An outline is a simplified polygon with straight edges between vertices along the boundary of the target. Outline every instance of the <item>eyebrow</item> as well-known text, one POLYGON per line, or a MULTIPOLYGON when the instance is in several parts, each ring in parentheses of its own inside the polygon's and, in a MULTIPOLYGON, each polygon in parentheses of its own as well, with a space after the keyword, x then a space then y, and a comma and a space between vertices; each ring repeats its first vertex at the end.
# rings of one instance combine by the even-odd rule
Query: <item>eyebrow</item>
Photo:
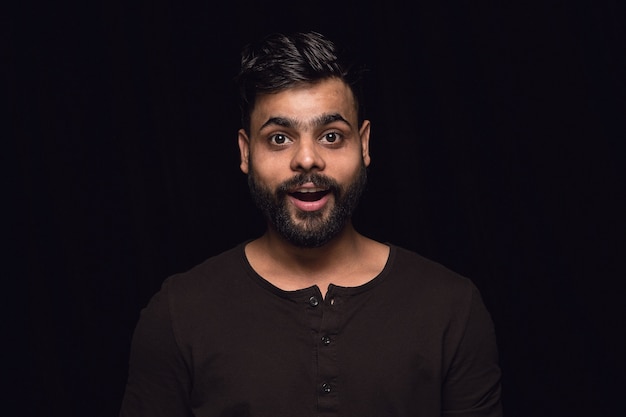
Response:
MULTIPOLYGON (((311 125, 316 127, 325 126, 334 122, 340 121, 346 124, 350 127, 352 127, 350 123, 342 116, 338 113, 333 113, 329 114, 323 114, 311 120, 311 125)), ((278 117, 271 117, 259 128, 262 129, 270 125, 275 125, 280 126, 286 128, 292 128, 302 126, 303 124, 300 120, 284 117, 276 116, 278 117)))

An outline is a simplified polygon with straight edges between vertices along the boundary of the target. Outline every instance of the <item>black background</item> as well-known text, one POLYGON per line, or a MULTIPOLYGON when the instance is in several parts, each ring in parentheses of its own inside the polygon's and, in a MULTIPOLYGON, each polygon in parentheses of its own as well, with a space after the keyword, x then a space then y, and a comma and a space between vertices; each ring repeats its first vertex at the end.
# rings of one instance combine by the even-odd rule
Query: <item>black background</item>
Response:
POLYGON ((366 111, 373 124, 370 184, 354 222, 368 236, 410 248, 471 278, 480 289, 497 327, 503 374, 504 403, 507 416, 615 416, 624 391, 624 260, 625 54, 625 13, 621 2, 544 1, 538 2, 429 1, 417 2, 278 3, 229 1, 225 2, 127 1, 23 4, 3 17, 5 31, 9 137, 3 140, 8 200, 16 210, 6 219, 9 241, 7 279, 6 300, 9 344, 19 347, 16 357, 6 357, 19 409, 11 415, 46 416, 116 416, 125 384, 130 338, 140 310, 168 275, 181 271, 262 231, 262 222, 249 200, 244 175, 239 171, 236 141, 239 117, 233 80, 241 46, 268 32, 313 29, 322 31, 362 55, 371 70, 366 111))

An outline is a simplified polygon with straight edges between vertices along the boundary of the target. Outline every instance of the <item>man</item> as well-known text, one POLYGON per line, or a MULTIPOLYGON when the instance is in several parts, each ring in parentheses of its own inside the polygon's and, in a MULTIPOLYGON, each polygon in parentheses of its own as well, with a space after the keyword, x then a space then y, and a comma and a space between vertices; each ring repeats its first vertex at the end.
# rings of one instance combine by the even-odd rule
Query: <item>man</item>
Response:
POLYGON ((343 63, 334 44, 317 33, 273 35, 245 48, 238 80, 242 98, 243 127, 238 133, 242 172, 248 175, 251 194, 267 220, 266 233, 212 258, 185 273, 170 277, 142 312, 132 343, 129 378, 120 416, 256 416, 279 417, 336 416, 352 417, 419 416, 501 416, 500 377, 493 325, 475 286, 468 280, 405 249, 371 240, 357 232, 349 220, 365 185, 369 154, 370 122, 361 118, 355 68, 343 63))

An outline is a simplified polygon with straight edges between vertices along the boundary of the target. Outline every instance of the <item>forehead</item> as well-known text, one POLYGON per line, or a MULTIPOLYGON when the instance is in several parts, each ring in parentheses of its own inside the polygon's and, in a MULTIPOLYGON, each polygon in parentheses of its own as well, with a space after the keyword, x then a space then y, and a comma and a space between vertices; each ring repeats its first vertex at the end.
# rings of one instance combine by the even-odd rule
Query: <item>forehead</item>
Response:
POLYGON ((356 122, 357 112, 355 99, 351 89, 345 82, 336 78, 331 78, 312 84, 302 84, 272 94, 262 94, 257 97, 255 105, 251 115, 253 129, 273 117, 287 117, 298 120, 305 121, 313 119, 323 114, 334 113, 341 115, 347 120, 356 122))

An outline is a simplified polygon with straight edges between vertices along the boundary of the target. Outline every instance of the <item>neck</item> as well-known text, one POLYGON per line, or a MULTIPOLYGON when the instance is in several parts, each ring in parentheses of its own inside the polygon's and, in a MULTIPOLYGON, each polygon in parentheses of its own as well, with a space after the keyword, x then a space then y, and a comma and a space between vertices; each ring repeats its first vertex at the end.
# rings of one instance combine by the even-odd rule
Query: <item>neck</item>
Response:
POLYGON ((246 247, 246 255, 253 269, 262 277, 282 290, 295 290, 317 285, 324 296, 330 283, 342 286, 356 286, 361 285, 375 277, 383 269, 388 257, 389 248, 358 233, 349 223, 341 233, 325 245, 315 248, 301 248, 291 244, 274 231, 270 229, 260 238, 249 243, 246 247))

